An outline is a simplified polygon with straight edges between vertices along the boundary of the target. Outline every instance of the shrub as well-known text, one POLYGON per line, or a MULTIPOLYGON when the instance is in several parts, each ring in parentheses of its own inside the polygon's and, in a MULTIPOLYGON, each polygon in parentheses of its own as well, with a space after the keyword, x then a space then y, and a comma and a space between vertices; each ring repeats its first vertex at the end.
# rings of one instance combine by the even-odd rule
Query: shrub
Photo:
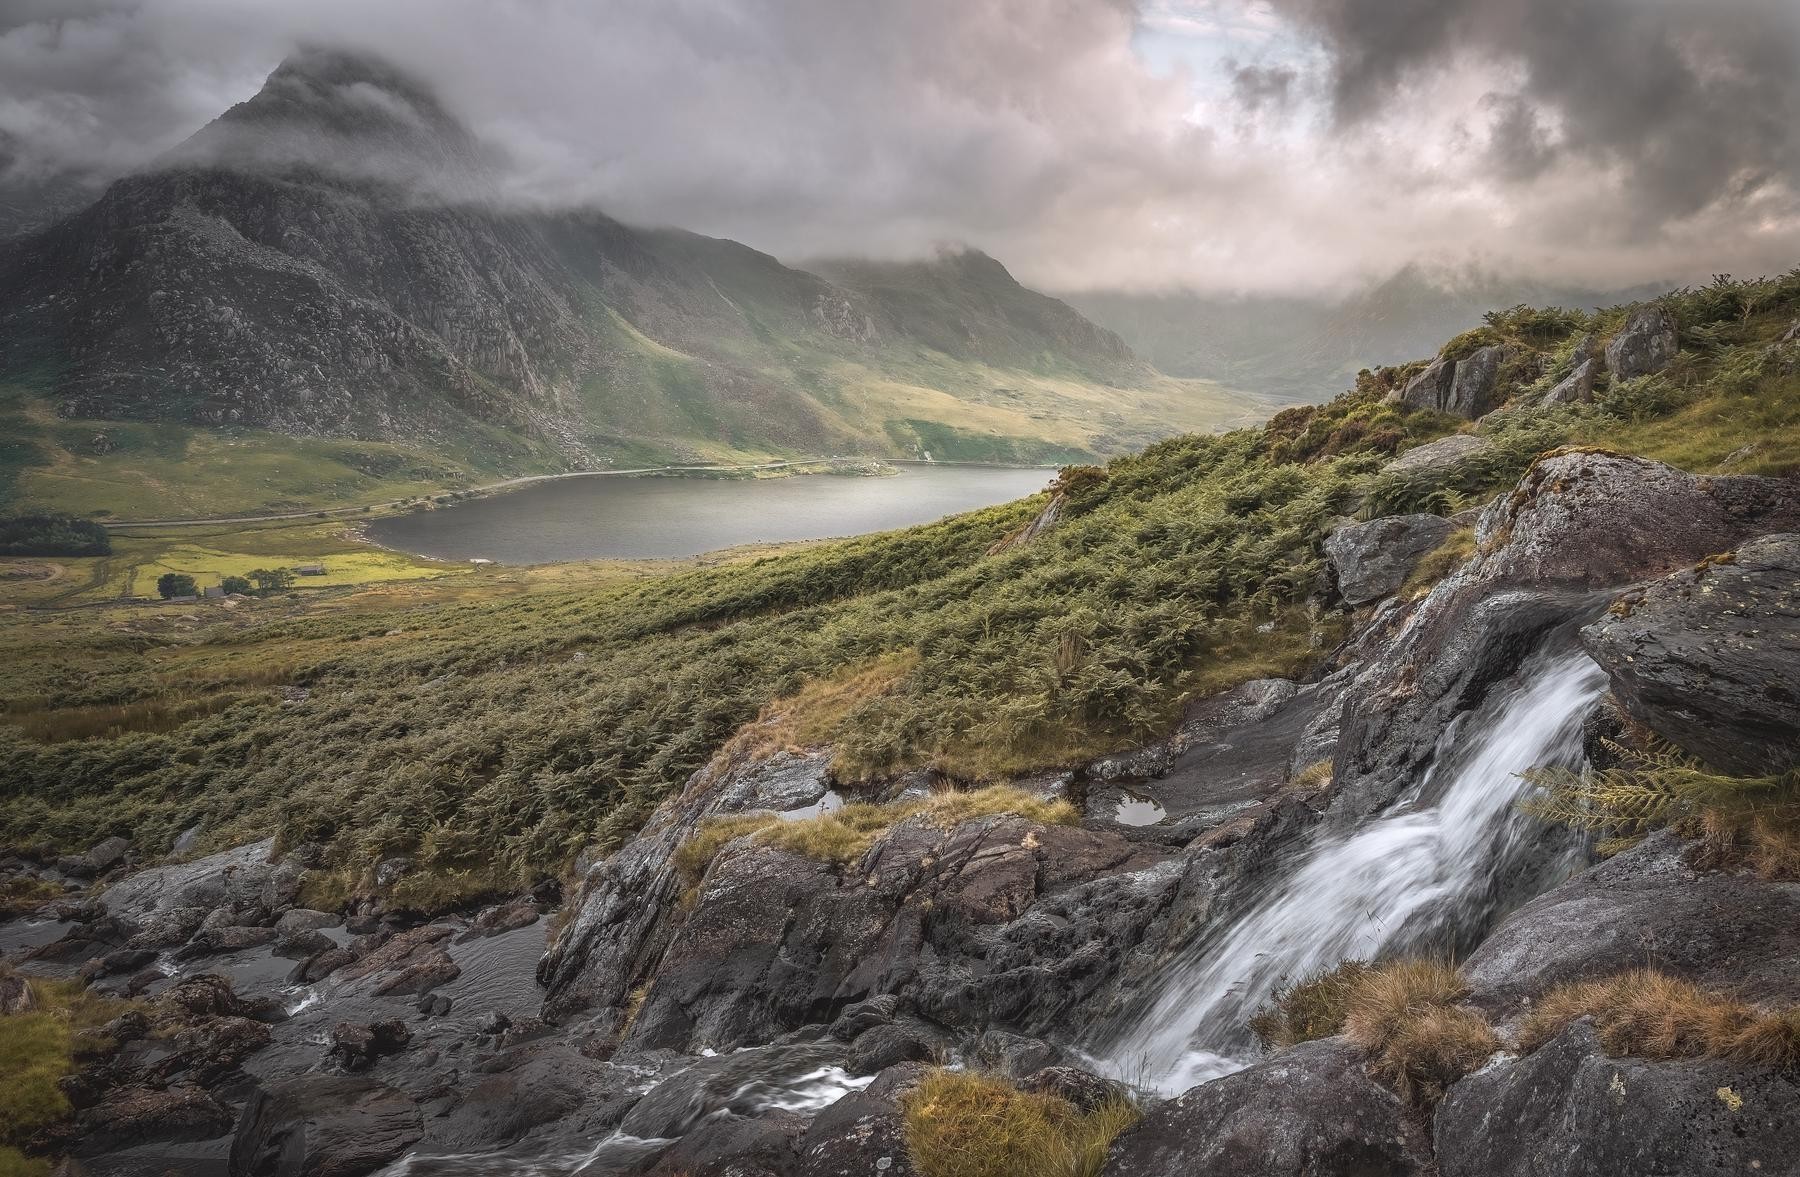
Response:
POLYGON ((1357 984, 1372 971, 1369 965, 1359 960, 1347 960, 1333 968, 1277 990, 1268 1003, 1252 1017, 1248 1026, 1266 1049, 1289 1047, 1304 1042, 1333 1036, 1342 1032, 1350 1001, 1357 984))
POLYGON ((1621 763, 1603 770, 1534 769, 1525 776, 1542 791, 1520 806, 1536 817, 1600 833, 1599 851, 1606 856, 1628 847, 1653 830, 1668 827, 1687 837, 1704 837, 1703 856, 1714 867, 1744 862, 1769 878, 1800 878, 1800 769, 1766 777, 1742 778, 1717 774, 1671 746, 1650 738, 1642 748, 1607 740, 1607 747, 1621 763))
POLYGON ((61 515, 38 514, 0 517, 0 556, 66 556, 77 557, 110 555, 112 551, 109 533, 103 525, 94 521, 61 515))
POLYGON ((193 596, 197 595, 197 586, 193 576, 170 572, 160 576, 156 583, 158 594, 164 599, 193 596))
POLYGON ((232 575, 222 577, 220 586, 222 591, 228 594, 250 595, 254 589, 251 583, 246 577, 232 575))
POLYGON ((1579 1017, 1592 1017, 1600 1046, 1610 1054, 1660 1059, 1715 1057, 1757 1066, 1800 1069, 1800 1006, 1772 1013, 1646 967, 1602 979, 1561 985, 1539 1000, 1520 1029, 1518 1046, 1523 1054, 1535 1051, 1579 1017))
POLYGON ((923 1177, 1097 1177, 1111 1142, 1141 1117, 1135 1106, 1122 1097, 1111 1099, 1087 1114, 1056 1096, 1021 1092, 1002 1079, 972 1073, 937 1070, 927 1075, 902 1101, 905 1141, 914 1164, 923 1177))

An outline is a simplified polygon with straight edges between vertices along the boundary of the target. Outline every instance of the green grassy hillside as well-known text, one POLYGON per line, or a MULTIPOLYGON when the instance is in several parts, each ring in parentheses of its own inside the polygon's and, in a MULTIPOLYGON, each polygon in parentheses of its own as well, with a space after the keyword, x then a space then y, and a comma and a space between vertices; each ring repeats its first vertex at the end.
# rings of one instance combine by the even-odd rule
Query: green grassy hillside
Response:
POLYGON ((1045 505, 1041 497, 914 528, 743 562, 645 577, 609 570, 543 584, 528 592, 467 576, 401 593, 258 603, 235 610, 125 609, 0 616, 0 841, 18 846, 75 846, 121 832, 153 851, 196 822, 215 846, 275 830, 284 844, 315 840, 351 875, 385 854, 406 851, 440 874, 451 892, 560 872, 583 845, 615 842, 763 708, 834 744, 846 779, 925 764, 970 780, 1069 762, 1165 731, 1185 699, 1255 676, 1300 672, 1337 638, 1339 623, 1311 609, 1323 535, 1344 512, 1455 511, 1511 486, 1537 455, 1563 444, 1600 444, 1707 472, 1800 473, 1800 345, 1775 342, 1800 313, 1800 272, 1765 283, 1727 283, 1670 296, 1684 350, 1663 374, 1601 388, 1592 404, 1533 408, 1531 400, 1559 376, 1581 332, 1616 330, 1624 312, 1494 314, 1477 340, 1507 343, 1510 407, 1475 426, 1384 401, 1408 369, 1371 372, 1331 404, 1285 411, 1266 427, 1169 440, 1137 455, 1063 473, 1064 522, 1030 544, 1006 545, 1045 505), (1410 481, 1381 472, 1391 453, 1460 427, 1493 440, 1488 456, 1451 477, 1410 481))

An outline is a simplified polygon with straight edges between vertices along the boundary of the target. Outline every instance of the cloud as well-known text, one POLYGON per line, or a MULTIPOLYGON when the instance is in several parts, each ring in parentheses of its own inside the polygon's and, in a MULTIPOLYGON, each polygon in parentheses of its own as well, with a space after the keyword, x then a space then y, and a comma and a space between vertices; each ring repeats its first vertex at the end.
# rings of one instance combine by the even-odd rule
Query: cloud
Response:
POLYGON ((1524 276, 1606 284, 1785 269, 1800 257, 1800 7, 1788 0, 1069 0, 447 0, 10 0, 0 12, 0 137, 14 144, 15 171, 119 174, 171 151, 227 106, 251 97, 281 58, 304 42, 375 51, 431 82, 451 111, 508 158, 501 179, 509 199, 541 205, 596 203, 621 217, 734 237, 792 259, 828 254, 908 255, 950 239, 977 244, 1042 286, 1285 290, 1335 289, 1416 260, 1477 261, 1524 276))

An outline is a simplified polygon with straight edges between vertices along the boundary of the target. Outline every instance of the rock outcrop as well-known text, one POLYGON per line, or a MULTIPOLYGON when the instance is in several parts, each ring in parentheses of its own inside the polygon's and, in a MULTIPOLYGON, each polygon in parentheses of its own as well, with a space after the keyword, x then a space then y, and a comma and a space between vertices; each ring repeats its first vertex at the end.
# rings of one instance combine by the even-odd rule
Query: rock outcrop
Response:
POLYGON ((1478 349, 1460 360, 1437 358, 1402 389, 1398 398, 1400 402, 1413 409, 1429 409, 1472 420, 1484 415, 1493 408, 1497 377, 1503 351, 1498 345, 1478 349))
POLYGON ((1800 764, 1800 534, 1780 534, 1754 539, 1733 553, 1711 558, 1621 598, 1608 614, 1582 631, 1582 643, 1611 676, 1614 694, 1629 714, 1672 742, 1726 772, 1743 776, 1780 773, 1800 764))
POLYGON ((1333 1039, 1300 1044, 1270 1060, 1192 1089, 1177 1099, 1159 1105, 1114 1143, 1103 1171, 1107 1177, 1163 1177, 1179 1173, 1207 1174, 1211 1177, 1319 1177, 1358 1174, 1404 1177, 1432 1173, 1431 1140, 1396 1096, 1366 1075, 1362 1054, 1333 1039))
POLYGON ((1683 1177, 1725 1177, 1751 1173, 1791 1173, 1800 1152, 1800 1081, 1772 1070, 1710 1060, 1669 1062, 1607 1057, 1598 1047, 1590 1024, 1584 1018, 1526 1058, 1503 1061, 1454 1084, 1435 1116, 1437 1155, 1442 1177, 1613 1177, 1624 1174, 1679 1174, 1683 1177))
POLYGON ((1337 581, 1339 592, 1347 604, 1360 606, 1397 592, 1423 556, 1444 542, 1456 528, 1447 520, 1433 514, 1386 516, 1364 523, 1349 523, 1337 527, 1325 541, 1325 554, 1337 581))
POLYGON ((1634 308, 1621 330, 1606 344, 1605 355, 1608 368, 1615 380, 1627 380, 1661 371, 1674 359, 1679 347, 1676 325, 1667 312, 1653 304, 1634 308))
POLYGON ((393 1088, 371 1080, 353 1077, 303 1076, 254 1091, 239 1120, 230 1155, 230 1177, 360 1177, 392 1161, 424 1134, 420 1112, 413 1100, 393 1088))

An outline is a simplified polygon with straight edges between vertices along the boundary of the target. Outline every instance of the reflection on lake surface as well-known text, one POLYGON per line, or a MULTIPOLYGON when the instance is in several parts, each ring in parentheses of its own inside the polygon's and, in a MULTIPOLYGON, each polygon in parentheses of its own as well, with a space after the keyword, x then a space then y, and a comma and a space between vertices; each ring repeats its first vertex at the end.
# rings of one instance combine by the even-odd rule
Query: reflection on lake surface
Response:
POLYGON ((391 548, 451 560, 483 558, 514 564, 605 558, 663 558, 689 556, 743 544, 838 537, 899 528, 1030 495, 1049 485, 1054 470, 947 465, 903 466, 900 474, 886 478, 818 475, 752 480, 710 480, 673 477, 577 477, 536 483, 519 490, 427 511, 372 521, 366 529, 371 540, 391 548))

